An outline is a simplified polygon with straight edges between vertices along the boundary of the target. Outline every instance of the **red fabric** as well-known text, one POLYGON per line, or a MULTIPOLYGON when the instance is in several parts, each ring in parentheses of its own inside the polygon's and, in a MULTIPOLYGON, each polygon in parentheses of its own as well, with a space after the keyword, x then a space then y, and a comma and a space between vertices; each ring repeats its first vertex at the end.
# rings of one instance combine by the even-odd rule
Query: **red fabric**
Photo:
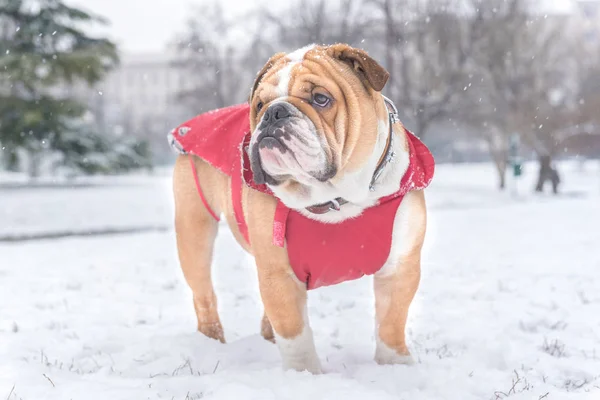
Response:
POLYGON ((250 131, 249 116, 249 107, 246 103, 204 113, 179 126, 174 130, 173 135, 185 151, 203 159, 227 175, 232 176, 234 164, 240 157, 240 148, 245 136, 250 131))
MULTIPOLYGON (((425 145, 411 133, 407 133, 410 156, 409 167, 402 179, 400 191, 379 200, 378 204, 364 211, 361 215, 338 224, 327 224, 314 221, 287 207, 279 201, 276 211, 273 232, 273 244, 282 247, 286 245, 290 263, 298 279, 306 283, 308 290, 358 278, 375 273, 384 265, 390 252, 394 216, 406 192, 426 188, 432 179, 434 171, 434 159, 425 145)), ((247 225, 244 219, 241 195, 243 184, 272 195, 266 185, 258 185, 254 183, 246 149, 250 139, 249 106, 244 104, 213 111, 199 116, 183 124, 173 132, 174 138, 186 152, 200 157, 232 178, 232 198, 236 220, 243 236, 249 242, 247 225)))
MULTIPOLYGON (((246 152, 241 150, 248 145, 250 139, 249 104, 241 104, 204 113, 186 122, 175 129, 172 133, 173 137, 186 152, 199 157, 232 178, 232 196, 234 213, 238 227, 244 238, 249 244, 248 228, 244 218, 241 194, 242 176, 255 189, 267 193, 271 193, 266 185, 255 185, 252 178, 252 173, 249 167, 242 172, 242 152, 245 160, 244 165, 249 166, 249 160, 246 152)), ((215 213, 209 208, 211 215, 215 213)))
POLYGON ((402 196, 366 210, 359 217, 350 219, 338 224, 325 224, 316 222, 294 211, 290 211, 287 221, 286 235, 288 255, 293 269, 298 279, 306 283, 309 290, 360 278, 364 275, 371 275, 381 269, 388 257, 391 246, 393 224, 396 211, 402 200, 402 196))
POLYGON ((378 201, 377 205, 367 209, 358 217, 346 220, 338 224, 325 224, 314 221, 293 210, 289 211, 286 230, 287 250, 291 265, 297 277, 307 284, 308 290, 355 279, 376 273, 385 263, 390 253, 393 227, 396 212, 404 197, 411 190, 425 189, 433 178, 434 168, 434 160, 426 146, 412 134, 408 133, 410 160, 408 169, 402 179, 399 191, 378 201))

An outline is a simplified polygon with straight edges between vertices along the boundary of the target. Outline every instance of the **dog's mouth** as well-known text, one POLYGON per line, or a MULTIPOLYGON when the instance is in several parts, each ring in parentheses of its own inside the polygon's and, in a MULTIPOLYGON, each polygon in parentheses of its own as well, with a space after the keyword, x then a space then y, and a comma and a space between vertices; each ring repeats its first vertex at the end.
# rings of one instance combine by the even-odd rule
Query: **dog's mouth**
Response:
POLYGON ((289 175, 281 174, 277 174, 276 170, 283 170, 285 166, 285 159, 293 156, 292 152, 285 144, 282 140, 272 135, 263 135, 251 149, 250 158, 254 180, 256 184, 262 184, 277 185, 289 178, 289 175))
POLYGON ((313 122, 292 105, 284 102, 277 102, 270 106, 265 112, 252 136, 249 153, 255 184, 268 184, 272 186, 280 185, 287 181, 296 182, 304 186, 310 186, 320 182, 325 182, 335 175, 336 169, 332 165, 326 152, 326 147, 313 122))
POLYGON ((287 153, 288 149, 284 142, 274 136, 266 135, 260 140, 257 144, 259 151, 264 149, 269 151, 276 150, 282 154, 287 153))
POLYGON ((320 182, 326 182, 336 174, 337 169, 333 163, 327 162, 327 158, 322 149, 306 149, 298 145, 303 139, 296 139, 294 135, 288 140, 281 137, 268 134, 258 139, 256 143, 250 149, 250 158, 255 184, 279 185, 289 179, 305 185, 310 185, 320 182))

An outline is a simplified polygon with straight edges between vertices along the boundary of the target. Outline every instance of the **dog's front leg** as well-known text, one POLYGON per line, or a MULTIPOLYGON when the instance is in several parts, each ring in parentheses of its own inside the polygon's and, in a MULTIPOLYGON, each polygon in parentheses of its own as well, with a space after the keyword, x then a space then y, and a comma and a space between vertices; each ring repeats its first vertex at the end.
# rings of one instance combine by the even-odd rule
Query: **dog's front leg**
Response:
POLYGON ((413 360, 406 344, 405 335, 405 329, 410 305, 418 288, 420 277, 420 262, 422 245, 424 240, 426 225, 426 214, 424 196, 422 191, 408 193, 399 208, 395 217, 392 244, 392 248, 388 262, 374 277, 374 283, 376 306, 376 323, 377 323, 375 360, 380 364, 412 364, 413 360))
POLYGON ((321 367, 316 351, 312 331, 309 324, 307 312, 307 292, 306 285, 298 280, 289 263, 286 249, 273 245, 273 220, 276 204, 272 197, 255 191, 250 191, 248 198, 248 210, 247 217, 252 249, 257 264, 260 292, 268 321, 263 320, 263 326, 270 321, 273 329, 276 343, 279 348, 284 368, 315 373, 321 373, 321 367))
POLYGON ((316 351, 312 331, 308 322, 307 307, 307 295, 305 285, 301 284, 291 272, 290 266, 267 266, 259 263, 259 281, 261 294, 267 316, 272 325, 275 335, 275 341, 280 351, 284 369, 293 369, 299 371, 307 370, 312 373, 321 373, 321 367, 316 351))

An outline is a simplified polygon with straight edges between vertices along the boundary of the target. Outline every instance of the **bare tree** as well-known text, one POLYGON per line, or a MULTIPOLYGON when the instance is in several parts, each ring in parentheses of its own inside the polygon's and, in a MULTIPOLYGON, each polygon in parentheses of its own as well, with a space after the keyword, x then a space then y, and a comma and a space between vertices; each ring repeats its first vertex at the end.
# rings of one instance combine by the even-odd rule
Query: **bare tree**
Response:
POLYGON ((370 19, 361 12, 361 5, 363 0, 343 0, 339 3, 333 4, 324 0, 297 0, 282 9, 276 11, 263 7, 242 17, 250 41, 247 46, 240 46, 237 51, 241 58, 241 67, 244 71, 238 71, 239 75, 244 77, 242 87, 246 88, 248 94, 255 74, 274 53, 284 51, 292 51, 296 49, 313 43, 322 44, 331 44, 340 42, 352 44, 358 44, 364 41, 364 36, 368 31, 370 19))
POLYGON ((369 31, 372 20, 363 10, 363 0, 342 0, 338 3, 324 0, 296 0, 281 12, 273 12, 265 7, 261 13, 266 16, 266 22, 275 28, 275 39, 282 49, 287 51, 302 47, 312 43, 321 44, 331 44, 343 42, 352 45, 358 45, 363 42, 369 31))
POLYGON ((552 154, 551 146, 550 123, 544 124, 544 120, 553 116, 557 108, 564 109, 558 104, 554 104, 557 92, 566 95, 568 91, 568 62, 559 62, 568 48, 560 36, 559 24, 532 11, 532 2, 528 0, 471 0, 473 15, 469 20, 473 51, 468 70, 470 81, 457 113, 459 118, 475 127, 479 137, 485 140, 497 169, 499 188, 504 189, 506 185, 506 168, 508 164, 509 137, 517 134, 537 153, 546 157, 552 154))
POLYGON ((516 46, 527 18, 521 7, 522 0, 491 0, 487 1, 471 0, 470 5, 473 14, 467 21, 471 29, 473 51, 469 66, 470 83, 458 109, 459 118, 475 128, 473 132, 477 133, 487 144, 490 155, 495 164, 498 175, 498 187, 503 190, 506 185, 506 170, 508 163, 508 144, 509 136, 514 130, 511 119, 506 117, 519 108, 515 101, 521 89, 526 90, 522 85, 523 78, 520 73, 520 69, 515 67, 513 55, 519 56, 516 46))
POLYGON ((339 4, 334 5, 324 0, 298 0, 282 10, 275 12, 265 7, 233 19, 228 19, 223 7, 216 1, 194 13, 194 17, 189 20, 186 31, 177 38, 177 48, 180 55, 174 65, 185 70, 187 78, 187 89, 181 92, 179 98, 184 105, 194 112, 226 106, 246 100, 255 74, 271 55, 280 51, 290 51, 311 43, 359 43, 369 26, 367 17, 360 10, 361 0, 344 0, 339 4))
POLYGON ((193 17, 188 21, 187 30, 177 40, 176 46, 179 56, 174 62, 174 67, 184 69, 186 78, 186 88, 179 95, 179 100, 194 113, 227 106, 236 103, 240 102, 242 90, 246 83, 248 73, 244 74, 244 69, 241 65, 242 54, 239 47, 232 38, 237 32, 234 22, 227 19, 225 11, 220 3, 215 2, 195 12, 193 17))
POLYGON ((470 22, 476 26, 473 59, 470 76, 474 79, 461 107, 460 118, 478 127, 480 135, 488 143, 490 154, 496 165, 501 189, 505 187, 505 173, 508 162, 509 136, 518 134, 523 142, 539 156, 540 168, 537 190, 541 190, 544 180, 551 179, 555 190, 559 182, 558 173, 552 166, 552 159, 558 152, 559 137, 569 126, 582 122, 582 116, 578 115, 581 77, 578 71, 577 37, 567 35, 571 15, 541 15, 535 11, 536 2, 529 0, 471 0, 475 16, 470 22))
POLYGON ((390 0, 371 0, 369 4, 379 11, 379 24, 382 28, 379 52, 385 55, 386 66, 392 75, 387 91, 412 121, 408 121, 417 136, 423 137, 433 123, 444 119, 452 114, 458 100, 469 82, 466 70, 471 57, 473 42, 471 26, 467 24, 463 2, 458 0, 439 0, 398 2, 390 0))

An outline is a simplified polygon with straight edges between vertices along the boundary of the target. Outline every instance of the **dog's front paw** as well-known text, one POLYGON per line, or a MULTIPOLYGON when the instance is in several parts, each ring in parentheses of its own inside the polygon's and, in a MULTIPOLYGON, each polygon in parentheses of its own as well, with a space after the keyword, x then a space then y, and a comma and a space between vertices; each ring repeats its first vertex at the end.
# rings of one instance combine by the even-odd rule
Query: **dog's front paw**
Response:
POLYGON ((386 355, 376 354, 375 356, 375 360, 378 364, 383 365, 412 365, 415 363, 414 358, 410 355, 399 355, 395 353, 393 354, 384 354, 386 355))
POLYGON ((316 374, 320 374, 322 370, 321 365, 315 347, 311 329, 307 326, 300 335, 292 339, 283 338, 276 334, 276 344, 278 345, 282 359, 283 368, 286 370, 307 371, 316 374))
POLYGON ((289 358, 283 361, 283 366, 284 370, 293 370, 301 372, 303 371, 307 371, 313 374, 321 374, 322 370, 320 362, 316 354, 313 355, 307 354, 299 357, 289 358))
POLYGON ((221 343, 225 343, 225 340, 223 328, 220 322, 215 322, 213 323, 208 323, 198 324, 198 331, 208 337, 220 341, 221 343))
POLYGON ((397 364, 411 365, 415 363, 413 358, 408 350, 402 354, 391 348, 384 343, 379 340, 376 347, 375 360, 378 364, 383 365, 399 365, 397 364))

